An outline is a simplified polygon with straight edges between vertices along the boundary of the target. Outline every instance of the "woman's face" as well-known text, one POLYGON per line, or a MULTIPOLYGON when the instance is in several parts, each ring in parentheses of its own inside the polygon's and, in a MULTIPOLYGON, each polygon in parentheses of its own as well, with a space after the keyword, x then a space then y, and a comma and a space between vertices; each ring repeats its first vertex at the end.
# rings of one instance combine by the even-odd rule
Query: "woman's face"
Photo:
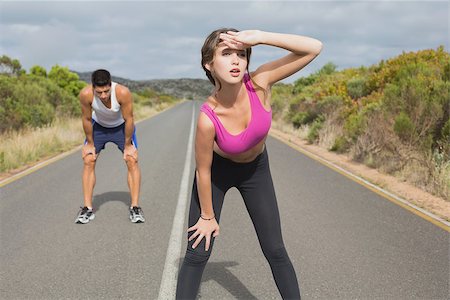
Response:
POLYGON ((215 51, 213 63, 207 64, 206 67, 209 68, 214 77, 222 83, 235 84, 241 82, 242 79, 247 68, 247 56, 245 50, 241 50, 231 49, 223 43, 220 43, 215 51))

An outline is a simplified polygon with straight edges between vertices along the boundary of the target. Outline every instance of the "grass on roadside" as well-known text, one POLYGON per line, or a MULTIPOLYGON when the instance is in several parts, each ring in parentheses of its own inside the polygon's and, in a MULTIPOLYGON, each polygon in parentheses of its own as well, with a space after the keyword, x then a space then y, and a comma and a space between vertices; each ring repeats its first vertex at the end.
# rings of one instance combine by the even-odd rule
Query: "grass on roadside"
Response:
POLYGON ((0 154, 0 173, 8 172, 12 170, 25 167, 47 157, 53 156, 59 153, 69 150, 78 145, 82 142, 84 137, 80 118, 66 119, 58 119, 51 125, 42 128, 26 129, 16 132, 9 132, 1 135, 0 154))

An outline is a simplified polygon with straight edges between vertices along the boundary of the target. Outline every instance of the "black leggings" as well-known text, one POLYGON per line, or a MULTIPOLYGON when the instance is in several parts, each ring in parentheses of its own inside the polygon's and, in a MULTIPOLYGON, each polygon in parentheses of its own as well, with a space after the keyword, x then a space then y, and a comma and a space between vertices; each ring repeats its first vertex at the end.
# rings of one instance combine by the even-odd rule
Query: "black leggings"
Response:
MULTIPOLYGON (((275 282, 283 299, 300 299, 299 287, 295 271, 285 249, 282 238, 279 213, 276 198, 269 167, 268 155, 266 149, 254 161, 247 163, 237 163, 214 153, 211 170, 213 208, 217 221, 219 221, 225 193, 232 187, 236 187, 243 197, 245 204, 254 226, 263 252, 270 265, 275 282)), ((177 291, 176 299, 194 299, 197 295, 204 269, 212 250, 214 238, 212 238, 209 251, 205 251, 205 238, 195 249, 191 249, 195 240, 189 241, 184 260, 178 276, 177 291)), ((189 217, 189 227, 195 225, 200 216, 200 205, 198 196, 196 180, 194 179, 189 217)), ((193 234, 194 230, 187 235, 193 234)))

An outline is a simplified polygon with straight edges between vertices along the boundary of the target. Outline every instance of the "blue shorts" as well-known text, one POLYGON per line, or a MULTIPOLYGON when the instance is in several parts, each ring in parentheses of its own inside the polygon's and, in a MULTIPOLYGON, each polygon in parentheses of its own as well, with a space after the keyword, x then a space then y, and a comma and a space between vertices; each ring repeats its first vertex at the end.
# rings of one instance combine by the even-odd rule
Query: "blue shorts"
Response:
MULTIPOLYGON (((93 135, 94 145, 97 153, 104 149, 106 143, 111 142, 117 145, 119 149, 123 152, 124 151, 125 137, 125 122, 116 127, 110 128, 104 127, 99 124, 93 120, 93 135)), ((132 143, 137 149, 138 147, 136 136, 136 126, 133 132, 132 139, 132 143)))

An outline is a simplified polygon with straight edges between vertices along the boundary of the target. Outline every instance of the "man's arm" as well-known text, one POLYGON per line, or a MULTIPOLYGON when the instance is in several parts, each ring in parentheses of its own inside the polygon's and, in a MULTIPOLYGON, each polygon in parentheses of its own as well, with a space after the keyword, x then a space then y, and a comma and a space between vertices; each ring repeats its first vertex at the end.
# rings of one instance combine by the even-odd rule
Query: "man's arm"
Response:
POLYGON ((121 105, 122 115, 125 121, 125 141, 124 160, 128 154, 137 160, 137 152, 134 146, 132 148, 132 138, 134 130, 134 121, 133 112, 132 97, 131 93, 127 87, 120 85, 116 85, 116 96, 119 103, 121 105))
POLYGON ((87 86, 81 90, 79 97, 80 99, 82 118, 82 124, 83 128, 86 138, 86 144, 83 148, 82 155, 83 159, 87 154, 95 154, 95 150, 93 137, 92 114, 92 107, 93 95, 91 86, 87 86))
POLYGON ((132 97, 131 92, 126 87, 121 85, 117 85, 116 89, 116 93, 117 99, 120 105, 121 105, 122 115, 125 121, 125 145, 131 145, 132 137, 134 130, 134 120, 133 116, 132 97))

